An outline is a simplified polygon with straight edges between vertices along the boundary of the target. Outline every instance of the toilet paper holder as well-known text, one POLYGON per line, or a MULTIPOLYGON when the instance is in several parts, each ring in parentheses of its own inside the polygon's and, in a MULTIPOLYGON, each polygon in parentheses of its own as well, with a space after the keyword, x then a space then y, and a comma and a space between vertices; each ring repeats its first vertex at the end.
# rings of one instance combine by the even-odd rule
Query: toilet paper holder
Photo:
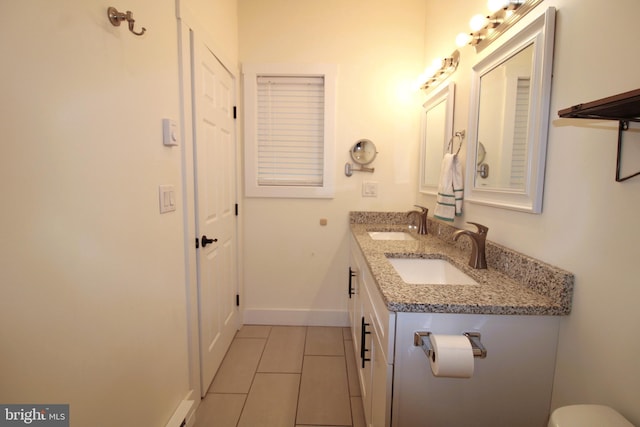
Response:
MULTIPOLYGON (((481 342, 481 334, 478 332, 466 332, 462 334, 470 340, 474 358, 486 358, 488 352, 481 342)), ((414 345, 417 347, 421 347, 429 359, 431 359, 434 353, 429 336, 432 333, 427 331, 425 332, 414 332, 414 345)))

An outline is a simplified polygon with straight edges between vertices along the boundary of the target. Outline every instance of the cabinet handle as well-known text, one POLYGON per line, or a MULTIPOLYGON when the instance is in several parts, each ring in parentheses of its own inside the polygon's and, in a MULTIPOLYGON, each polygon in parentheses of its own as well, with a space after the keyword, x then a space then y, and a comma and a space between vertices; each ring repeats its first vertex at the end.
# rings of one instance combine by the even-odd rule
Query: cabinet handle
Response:
POLYGON ((367 331, 366 332, 366 327, 370 325, 370 324, 365 322, 365 318, 366 317, 362 316, 361 323, 361 350, 362 368, 365 368, 365 362, 370 361, 371 359, 365 357, 365 353, 369 351, 369 350, 365 348, 366 344, 366 335, 371 334, 371 332, 367 331))
POLYGON ((353 271, 351 267, 349 267, 349 281, 348 294, 350 299, 355 293, 352 284, 352 278, 356 276, 358 274, 354 271, 353 271))

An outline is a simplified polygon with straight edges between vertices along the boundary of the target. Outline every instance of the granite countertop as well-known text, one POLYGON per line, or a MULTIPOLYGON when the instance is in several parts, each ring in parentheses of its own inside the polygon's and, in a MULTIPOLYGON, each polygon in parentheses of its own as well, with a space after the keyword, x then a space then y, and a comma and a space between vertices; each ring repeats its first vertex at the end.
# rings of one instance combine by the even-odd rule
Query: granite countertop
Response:
MULTIPOLYGON (((470 251, 433 234, 423 235, 412 234, 417 240, 374 240, 369 236, 368 231, 409 231, 407 225, 396 225, 385 223, 355 223, 352 218, 351 231, 362 252, 378 288, 389 310, 396 312, 418 312, 517 315, 566 315, 570 313, 573 284, 573 274, 487 241, 487 256, 488 268, 484 270, 474 269, 468 265, 470 251), (387 255, 394 257, 408 257, 445 259, 476 281, 479 285, 411 285, 404 282, 387 259, 387 255)), ((440 225, 430 220, 430 232, 440 225)), ((446 228, 456 229, 446 224, 439 224, 446 228)), ((436 233, 440 236, 441 230, 437 229, 436 233)))

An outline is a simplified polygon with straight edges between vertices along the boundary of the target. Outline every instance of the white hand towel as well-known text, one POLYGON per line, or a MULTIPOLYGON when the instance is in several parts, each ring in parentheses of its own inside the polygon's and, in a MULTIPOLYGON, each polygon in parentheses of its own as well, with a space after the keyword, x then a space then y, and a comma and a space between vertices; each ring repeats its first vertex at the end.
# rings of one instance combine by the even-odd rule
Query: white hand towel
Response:
POLYGON ((453 221, 454 217, 462 214, 463 185, 462 168, 457 155, 446 153, 441 164, 441 171, 434 213, 434 217, 447 221, 453 221))
POLYGON ((463 177, 462 166, 459 156, 456 154, 454 157, 453 182, 453 187, 455 199, 455 216, 462 216, 463 199, 464 193, 464 181, 463 177))

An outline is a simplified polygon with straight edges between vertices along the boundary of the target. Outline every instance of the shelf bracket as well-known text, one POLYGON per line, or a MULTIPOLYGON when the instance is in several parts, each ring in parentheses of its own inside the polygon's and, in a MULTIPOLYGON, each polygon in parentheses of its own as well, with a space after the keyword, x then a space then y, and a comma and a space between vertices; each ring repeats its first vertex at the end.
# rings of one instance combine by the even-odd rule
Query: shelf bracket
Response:
POLYGON ((618 137, 617 153, 616 166, 616 182, 622 182, 627 180, 633 177, 640 175, 640 172, 639 172, 623 177, 620 176, 621 170, 621 162, 622 152, 623 136, 624 132, 629 129, 629 120, 619 120, 618 137))

